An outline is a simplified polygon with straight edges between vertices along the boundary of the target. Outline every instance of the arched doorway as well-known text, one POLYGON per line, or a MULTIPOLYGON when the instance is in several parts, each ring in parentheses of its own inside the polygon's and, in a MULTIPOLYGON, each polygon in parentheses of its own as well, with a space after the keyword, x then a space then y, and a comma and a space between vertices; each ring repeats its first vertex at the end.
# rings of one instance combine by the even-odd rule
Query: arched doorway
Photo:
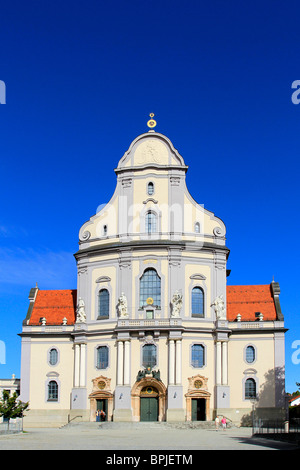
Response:
POLYGON ((133 386, 131 395, 132 401, 133 421, 165 421, 166 411, 166 396, 167 390, 164 384, 160 381, 151 377, 145 377, 133 386))
POLYGON ((97 410, 99 411, 103 410, 105 414, 105 421, 111 421, 113 412, 113 395, 110 390, 110 383, 111 379, 101 376, 93 380, 93 392, 89 395, 90 403, 90 421, 96 421, 96 416, 97 410))
POLYGON ((140 421, 158 421, 158 405, 159 403, 158 392, 156 388, 152 386, 146 386, 141 390, 140 397, 140 421))
POLYGON ((186 421, 206 421, 211 419, 210 412, 210 399, 211 395, 207 389, 207 384, 208 378, 198 375, 189 378, 189 387, 188 391, 185 396, 186 398, 186 421))

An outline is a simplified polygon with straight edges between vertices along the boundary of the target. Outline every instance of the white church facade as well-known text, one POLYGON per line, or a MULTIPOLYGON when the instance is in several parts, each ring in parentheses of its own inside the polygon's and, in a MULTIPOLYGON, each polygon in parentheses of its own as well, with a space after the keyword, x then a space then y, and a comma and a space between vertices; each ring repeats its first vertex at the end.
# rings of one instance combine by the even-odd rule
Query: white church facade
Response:
POLYGON ((25 418, 26 426, 59 426, 73 419, 95 421, 100 410, 105 411, 105 420, 124 421, 173 421, 213 420, 218 413, 239 424, 246 424, 254 405, 259 416, 280 418, 284 413, 285 384, 284 321, 279 302, 279 285, 274 281, 267 285, 227 286, 229 249, 226 245, 226 228, 224 222, 193 199, 186 186, 185 178, 188 167, 169 139, 152 128, 133 141, 116 168, 117 184, 110 202, 86 222, 79 231, 79 248, 75 256, 77 264, 78 278, 76 290, 42 290, 37 287, 30 289, 29 308, 22 326, 21 381, 21 400, 31 402, 25 418))

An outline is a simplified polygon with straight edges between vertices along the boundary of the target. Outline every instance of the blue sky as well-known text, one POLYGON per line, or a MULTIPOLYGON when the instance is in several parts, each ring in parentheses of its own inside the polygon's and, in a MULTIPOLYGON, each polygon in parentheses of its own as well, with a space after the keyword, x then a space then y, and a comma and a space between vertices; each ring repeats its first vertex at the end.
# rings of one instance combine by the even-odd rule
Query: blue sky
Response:
POLYGON ((76 288, 76 266, 73 254, 77 251, 79 227, 94 214, 99 205, 109 200, 115 188, 116 178, 113 170, 134 138, 145 131, 149 113, 154 112, 158 124, 156 130, 168 136, 188 164, 187 185, 193 197, 223 220, 227 227, 227 244, 231 251, 228 266, 231 271, 228 284, 268 284, 275 278, 281 285, 281 306, 285 316, 287 391, 292 392, 297 389, 295 382, 300 380, 300 364, 293 363, 292 357, 298 357, 291 345, 300 339, 299 313, 300 305, 299 272, 299 146, 300 106, 292 103, 292 81, 299 80, 300 6, 298 1, 191 1, 80 1, 12 0, 1 4, 0 57, 0 79, 6 84, 6 105, 0 105, 0 168, 1 172, 0 199, 0 338, 6 348, 5 364, 0 364, 0 377, 20 376, 20 331, 27 311, 29 290, 37 283, 41 289, 76 288))

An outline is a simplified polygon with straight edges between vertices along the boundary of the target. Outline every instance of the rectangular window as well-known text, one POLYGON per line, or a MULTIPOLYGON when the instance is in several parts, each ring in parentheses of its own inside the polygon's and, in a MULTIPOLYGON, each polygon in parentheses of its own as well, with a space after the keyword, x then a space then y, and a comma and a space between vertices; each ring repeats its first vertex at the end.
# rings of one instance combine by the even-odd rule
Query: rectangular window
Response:
POLYGON ((143 347, 143 365, 146 369, 148 367, 153 368, 156 364, 157 360, 156 359, 156 346, 151 344, 149 344, 144 346, 143 347))
POLYGON ((192 366, 196 368, 200 368, 204 366, 204 346, 199 344, 196 344, 192 346, 192 366))
POLYGON ((100 369, 106 369, 108 366, 108 347, 106 346, 101 346, 97 348, 97 368, 100 369))

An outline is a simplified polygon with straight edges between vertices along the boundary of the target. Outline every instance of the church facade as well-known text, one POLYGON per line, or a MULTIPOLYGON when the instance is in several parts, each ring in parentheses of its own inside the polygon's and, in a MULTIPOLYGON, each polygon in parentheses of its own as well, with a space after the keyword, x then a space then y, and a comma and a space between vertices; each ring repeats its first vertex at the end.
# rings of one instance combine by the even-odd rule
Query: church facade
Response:
POLYGON ((280 418, 284 412, 285 384, 284 321, 279 302, 280 285, 274 281, 267 285, 227 286, 229 249, 226 245, 226 228, 224 222, 195 201, 188 191, 185 178, 188 167, 181 156, 167 137, 153 130, 150 120, 150 130, 136 138, 120 160, 115 172, 117 177, 116 189, 109 203, 86 222, 79 231, 79 248, 75 255, 78 275, 77 290, 42 290, 37 287, 30 290, 28 312, 22 326, 21 381, 21 400, 30 402, 30 410, 24 419, 28 426, 58 426, 74 419, 95 421, 101 413, 105 420, 124 421, 186 421, 213 420, 218 413, 239 424, 246 424, 254 407, 259 416, 280 418))

